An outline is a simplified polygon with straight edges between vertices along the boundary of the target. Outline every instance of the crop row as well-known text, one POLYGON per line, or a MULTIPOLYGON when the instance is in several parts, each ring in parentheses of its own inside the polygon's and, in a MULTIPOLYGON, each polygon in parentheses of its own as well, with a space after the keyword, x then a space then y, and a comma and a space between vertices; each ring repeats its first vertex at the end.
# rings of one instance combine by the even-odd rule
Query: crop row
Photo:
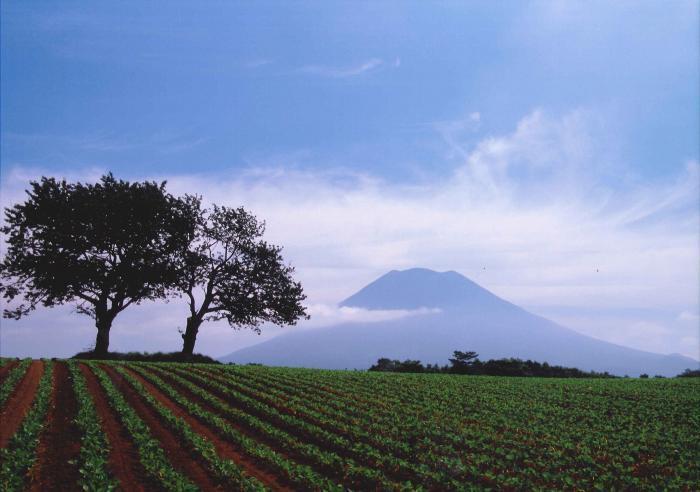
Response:
POLYGON ((463 450, 462 461, 469 475, 480 476, 485 484, 506 486, 514 481, 513 474, 521 484, 531 479, 533 486, 566 487, 570 482, 585 483, 590 487, 619 487, 631 483, 638 487, 651 483, 662 483, 668 486, 697 478, 700 449, 689 424, 699 420, 700 394, 693 383, 681 381, 646 381, 538 380, 412 375, 385 375, 250 367, 216 368, 205 369, 242 381, 241 376, 269 380, 276 389, 282 380, 286 386, 288 406, 303 415, 305 395, 325 396, 337 410, 343 404, 360 426, 364 426, 363 414, 391 429, 395 439, 403 432, 420 462, 428 449, 421 448, 422 438, 436 439, 437 433, 452 434, 451 442, 463 450), (295 386, 303 388, 291 399, 295 386))
MULTIPOLYGON (((299 457, 304 462, 308 462, 324 470, 331 471, 333 476, 346 478, 356 483, 373 484, 382 483, 382 478, 379 474, 357 468, 350 462, 345 461, 312 445, 307 444, 257 418, 252 415, 231 407, 204 389, 169 371, 167 376, 207 404, 228 417, 232 421, 270 442, 276 442, 281 447, 299 457)), ((288 458, 261 442, 248 436, 231 425, 218 414, 205 410, 202 406, 192 401, 154 374, 141 368, 134 369, 155 384, 174 400, 203 421, 211 425, 237 445, 246 453, 279 474, 292 484, 305 488, 329 490, 343 490, 339 484, 314 471, 310 466, 298 463, 288 458)), ((163 373, 157 367, 156 372, 163 373)))
POLYGON ((226 402, 237 407, 239 414, 253 415, 279 429, 284 429, 293 434, 293 440, 314 444, 320 448, 325 448, 342 457, 346 464, 357 462, 391 477, 400 482, 411 481, 415 483, 448 485, 449 479, 419 463, 413 463, 379 451, 361 440, 352 440, 328 431, 318 425, 309 422, 301 417, 302 413, 291 407, 291 411, 274 404, 273 399, 267 395, 258 395, 257 399, 242 393, 239 389, 181 368, 175 368, 171 373, 179 373, 185 375, 203 387, 207 393, 217 393, 226 398, 226 402))
POLYGON ((337 450, 369 466, 390 470, 403 478, 417 480, 421 482, 446 485, 453 479, 461 477, 463 481, 469 481, 470 477, 459 459, 459 450, 433 443, 428 451, 417 454, 407 441, 389 436, 370 414, 349 420, 340 411, 325 407, 321 401, 280 391, 272 385, 267 386, 251 381, 238 380, 232 372, 228 378, 196 370, 190 376, 205 384, 202 377, 206 378, 210 387, 213 380, 224 386, 226 390, 219 388, 225 395, 251 407, 251 401, 255 401, 262 412, 269 414, 271 409, 285 416, 284 425, 290 425, 301 432, 308 433, 312 439, 318 439, 321 444, 337 450))
MULTIPOLYGON (((71 385, 77 404, 74 420, 79 430, 80 449, 76 461, 80 476, 75 488, 106 491, 124 487, 113 466, 112 438, 120 450, 133 449, 130 460, 141 468, 134 476, 150 480, 142 486, 182 491, 218 486, 230 490, 258 491, 281 488, 300 490, 365 490, 578 489, 691 490, 700 480, 700 442, 696 436, 700 418, 700 385, 695 381, 553 380, 431 375, 380 374, 253 367, 164 363, 68 362, 71 385)), ((37 448, 48 415, 52 437, 57 420, 51 420, 52 377, 63 383, 65 371, 53 371, 52 363, 45 360, 43 375, 25 360, 4 373, 7 395, 39 384, 30 407, 9 445, 1 451, 0 489, 23 489, 37 464, 37 448)))
POLYGON ((0 408, 2 406, 12 393, 17 384, 25 374, 31 362, 31 359, 24 359, 10 371, 7 377, 0 387, 0 408))
POLYGON ((160 482, 165 489, 181 492, 194 491, 198 490, 197 486, 181 473, 173 468, 158 440, 153 437, 148 427, 129 404, 121 393, 114 385, 103 369, 94 364, 90 364, 91 369, 97 377, 113 408, 119 416, 121 421, 131 437, 138 451, 141 463, 145 469, 152 477, 160 482))
POLYGON ((123 376, 160 416, 167 425, 199 456, 206 462, 209 468, 215 476, 229 487, 246 491, 256 491, 265 490, 264 486, 255 479, 249 476, 237 465, 230 460, 226 460, 219 457, 212 442, 195 432, 185 420, 177 416, 156 399, 134 376, 122 367, 117 367, 116 371, 123 376))
MULTIPOLYGON (((381 421, 381 416, 369 413, 354 417, 350 423, 339 411, 324 410, 320 401, 313 401, 308 394, 294 395, 290 392, 281 392, 269 387, 267 389, 261 384, 233 380, 229 378, 227 385, 245 393, 279 409, 283 404, 297 417, 313 421, 315 425, 335 434, 339 434, 351 441, 363 441, 376 446, 372 452, 386 460, 392 457, 404 460, 410 460, 415 468, 418 462, 435 471, 443 487, 447 484, 456 480, 461 484, 476 480, 480 475, 477 468, 496 452, 500 452, 494 437, 484 432, 487 426, 478 427, 474 426, 469 427, 470 434, 461 436, 447 430, 439 432, 443 445, 432 441, 425 435, 413 440, 408 438, 413 434, 407 429, 399 430, 391 437, 382 426, 390 428, 392 424, 381 421), (448 437, 453 438, 459 447, 443 444, 448 441, 448 437), (403 441, 399 436, 401 431, 404 435, 403 441), (468 460, 461 459, 466 455, 470 456, 468 460), (365 428, 373 432, 368 433, 365 428)), ((350 407, 352 402, 346 402, 346 406, 350 407)), ((429 432, 435 438, 436 432, 429 432)), ((233 376, 234 370, 227 375, 233 376)), ((408 420, 404 414, 404 421, 408 420)))
POLYGON ((53 372, 51 361, 44 361, 44 372, 39 383, 32 406, 23 421, 19 430, 15 433, 7 447, 0 449, 0 456, 2 463, 0 470, 0 489, 7 492, 22 489, 27 471, 31 468, 36 459, 37 446, 40 434, 44 424, 51 397, 53 372))
POLYGON ((91 490, 110 491, 117 488, 118 483, 111 475, 108 470, 109 448, 109 441, 102 428, 102 424, 89 391, 84 377, 75 361, 69 361, 68 365, 73 382, 73 387, 78 403, 78 412, 75 420, 82 433, 80 453, 79 471, 81 476, 79 484, 83 490, 91 490))

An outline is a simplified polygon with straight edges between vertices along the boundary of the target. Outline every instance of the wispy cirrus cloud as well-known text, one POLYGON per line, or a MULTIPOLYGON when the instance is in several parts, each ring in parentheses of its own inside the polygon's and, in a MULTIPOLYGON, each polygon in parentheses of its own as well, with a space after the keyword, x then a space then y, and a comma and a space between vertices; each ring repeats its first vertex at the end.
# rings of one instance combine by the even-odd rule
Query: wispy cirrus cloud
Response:
POLYGON ((140 150, 166 154, 187 151, 208 141, 209 137, 193 135, 189 132, 160 131, 149 135, 130 136, 104 132, 97 132, 78 136, 54 134, 42 134, 7 132, 2 135, 3 141, 9 142, 15 145, 25 145, 30 146, 39 144, 63 151, 73 153, 77 151, 105 153, 113 153, 140 150))
POLYGON ((273 60, 268 58, 258 58, 256 59, 252 59, 245 62, 243 64, 244 67, 250 69, 255 69, 270 65, 273 63, 273 60))
MULTIPOLYGON (((300 68, 299 71, 306 74, 315 75, 332 78, 346 78, 358 76, 370 72, 375 71, 386 64, 381 58, 371 58, 356 65, 344 66, 312 65, 308 65, 300 68)), ((401 64, 395 64, 396 68, 401 64)))

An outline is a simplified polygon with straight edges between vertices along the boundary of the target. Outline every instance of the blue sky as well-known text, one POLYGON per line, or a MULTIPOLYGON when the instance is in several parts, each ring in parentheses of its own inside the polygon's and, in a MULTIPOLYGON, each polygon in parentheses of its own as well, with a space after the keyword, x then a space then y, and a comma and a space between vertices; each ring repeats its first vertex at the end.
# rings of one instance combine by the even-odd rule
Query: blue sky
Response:
MULTIPOLYGON (((2 201, 6 205, 19 198, 28 181, 47 173, 88 180, 109 169, 120 177, 169 179, 173 191, 202 193, 210 200, 248 206, 268 220, 270 237, 285 246, 320 313, 384 271, 399 267, 423 266, 458 270, 510 300, 594 336, 643 348, 698 356, 698 190, 699 128, 698 2, 650 2, 167 2, 2 2, 2 201), (590 278, 602 263, 610 276, 590 278)), ((3 322, 4 343, 18 353, 28 348, 24 332, 40 329, 41 313, 33 321, 3 322)), ((248 336, 224 331, 210 345, 247 343, 248 336)), ((145 310, 128 321, 149 318, 145 310)))

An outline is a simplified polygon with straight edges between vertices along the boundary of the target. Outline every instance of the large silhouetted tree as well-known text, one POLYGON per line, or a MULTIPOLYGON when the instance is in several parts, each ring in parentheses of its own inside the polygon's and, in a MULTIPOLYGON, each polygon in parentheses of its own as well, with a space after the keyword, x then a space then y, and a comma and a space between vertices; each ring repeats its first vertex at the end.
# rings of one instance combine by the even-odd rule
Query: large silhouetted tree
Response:
POLYGON ((185 253, 180 256, 178 291, 188 299, 189 312, 183 337, 183 355, 192 355, 200 325, 205 321, 225 319, 233 328, 251 328, 259 333, 261 323, 268 322, 279 325, 294 325, 299 318, 309 318, 301 303, 305 298, 301 284, 292 278, 293 268, 283 262, 280 247, 269 244, 263 240, 264 224, 242 208, 237 209, 214 205, 211 209, 200 210, 196 236, 185 253))
POLYGON ((10 302, 17 298, 23 298, 22 304, 4 309, 4 317, 18 319, 41 305, 50 307, 67 303, 77 303, 77 312, 93 317, 98 328, 94 352, 104 354, 108 351, 110 328, 115 317, 129 306, 145 300, 164 297, 175 281, 174 266, 175 258, 193 238, 196 221, 190 202, 173 197, 165 191, 165 183, 145 182, 131 183, 115 179, 110 172, 94 184, 72 183, 44 177, 38 182, 31 182, 27 200, 5 210, 6 224, 1 230, 7 237, 8 250, 0 266, 0 294, 10 302))

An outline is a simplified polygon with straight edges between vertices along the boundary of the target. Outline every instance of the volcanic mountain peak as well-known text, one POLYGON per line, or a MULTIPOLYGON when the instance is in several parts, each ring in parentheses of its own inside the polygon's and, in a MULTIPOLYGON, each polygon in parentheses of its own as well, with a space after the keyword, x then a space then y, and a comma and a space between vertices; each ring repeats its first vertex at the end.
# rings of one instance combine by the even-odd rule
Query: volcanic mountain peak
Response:
POLYGON ((476 308, 503 307, 514 308, 515 306, 501 299, 462 275, 454 271, 438 272, 424 268, 414 268, 401 271, 393 270, 382 276, 339 304, 343 306, 370 309, 401 309, 438 308, 450 311, 476 308))

